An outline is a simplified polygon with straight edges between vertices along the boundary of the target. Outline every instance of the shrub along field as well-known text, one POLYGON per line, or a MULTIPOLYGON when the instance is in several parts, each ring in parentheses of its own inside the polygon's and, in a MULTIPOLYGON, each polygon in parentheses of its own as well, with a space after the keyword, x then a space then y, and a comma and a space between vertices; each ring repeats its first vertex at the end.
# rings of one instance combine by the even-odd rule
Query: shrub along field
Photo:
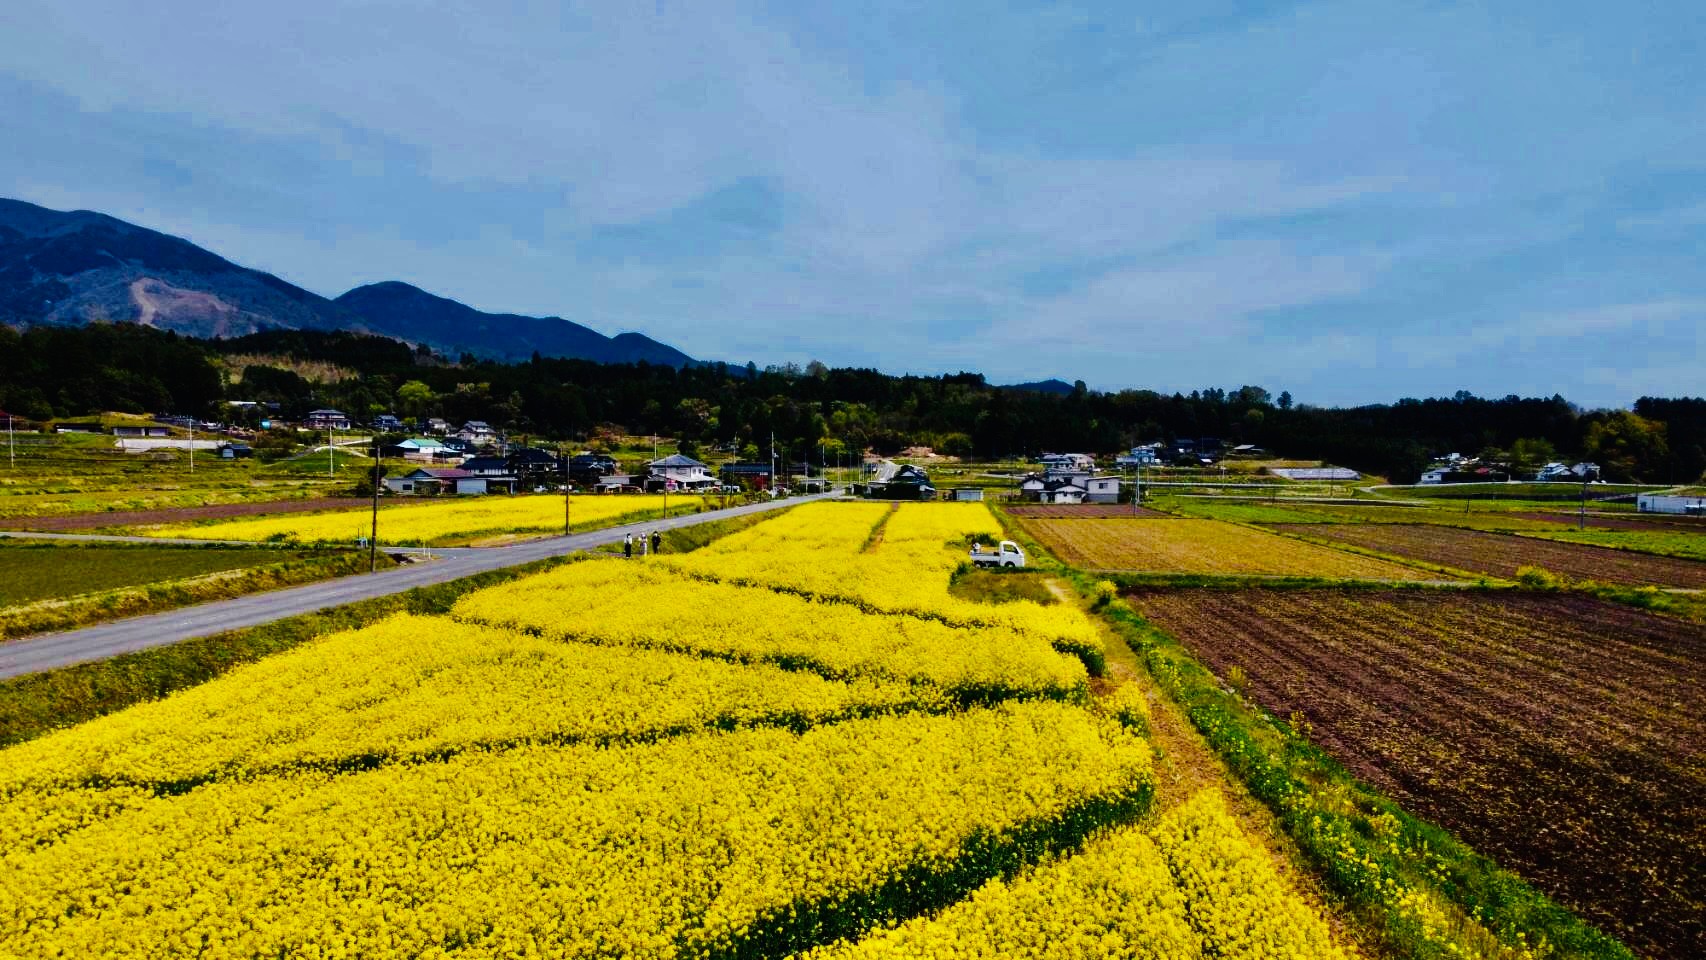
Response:
POLYGON ((1153 520, 1088 520, 1020 519, 1019 525, 1065 562, 1088 569, 1173 574, 1297 576, 1391 580, 1411 580, 1437 577, 1402 565, 1302 542, 1222 521, 1187 519, 1153 520))
POLYGON ((1136 591, 1130 601, 1145 617, 1185 642, 1216 673, 1274 716, 1291 716, 1351 772, 1465 839, 1628 943, 1645 957, 1699 957, 1706 949, 1701 907, 1706 891, 1706 628, 1577 595, 1463 591, 1291 591, 1249 590, 1136 591))
POLYGON ((1086 661, 1054 648, 1098 636, 1077 604, 975 603, 948 590, 968 535, 987 535, 995 521, 981 505, 804 506, 681 557, 586 560, 461 596, 450 616, 401 616, 307 642, 187 690, 0 750, 0 943, 28 956, 290 955, 325 947, 360 956, 786 957, 797 953, 972 956, 1343 957, 1329 922, 1211 793, 1148 817, 1158 784, 1140 696, 1103 704, 1088 697, 1086 661), (743 555, 727 541, 766 551, 728 580, 709 573, 743 555))
POLYGON ((1706 588, 1706 562, 1645 555, 1630 551, 1439 526, 1334 524, 1328 525, 1275 524, 1274 529, 1378 551, 1443 566, 1510 579, 1524 566, 1535 566, 1571 579, 1635 586, 1706 588))

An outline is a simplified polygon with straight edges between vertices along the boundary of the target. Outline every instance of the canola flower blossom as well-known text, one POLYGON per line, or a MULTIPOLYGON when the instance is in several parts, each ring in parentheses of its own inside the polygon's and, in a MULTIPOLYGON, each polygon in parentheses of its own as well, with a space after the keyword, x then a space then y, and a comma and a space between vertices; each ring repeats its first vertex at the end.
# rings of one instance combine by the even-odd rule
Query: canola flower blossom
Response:
POLYGON ((1088 680, 1083 665, 1035 637, 987 627, 961 628, 913 617, 871 614, 848 604, 815 602, 798 596, 676 576, 660 565, 609 560, 574 564, 468 595, 456 603, 451 615, 459 619, 536 632, 553 639, 681 651, 751 663, 775 663, 839 678, 870 676, 929 683, 958 697, 1029 696, 1082 697, 1088 680))
MULTIPOLYGON (((379 517, 379 543, 386 545, 421 546, 488 535, 562 532, 564 520, 564 497, 552 495, 494 496, 381 506, 379 517)), ((343 544, 354 543, 371 535, 371 516, 366 508, 148 528, 139 532, 149 536, 195 539, 343 544)), ((629 517, 635 520, 662 515, 663 497, 651 495, 570 496, 570 517, 576 529, 629 517)), ((703 506, 704 499, 676 496, 670 498, 671 515, 690 504, 703 506)))
POLYGON ((179 784, 311 767, 333 770, 460 751, 529 743, 609 742, 759 724, 798 726, 907 708, 939 707, 927 689, 863 678, 842 682, 765 665, 746 667, 681 655, 571 644, 434 617, 397 615, 369 627, 336 633, 228 673, 217 680, 7 750, 0 774, 0 798, 22 789, 92 783, 179 784))
POLYGON ((740 585, 759 586, 854 604, 872 611, 935 619, 953 626, 994 628, 1039 637, 1059 649, 1095 660, 1103 654, 1100 632, 1080 609, 1060 604, 1046 606, 1025 599, 991 605, 958 598, 948 591, 951 575, 965 561, 966 535, 1000 536, 1000 526, 983 504, 926 503, 887 505, 822 503, 804 506, 690 554, 658 558, 661 564, 695 578, 740 585), (873 549, 861 550, 879 520, 884 523, 873 549))
POLYGON ((800 960, 883 960, 925 957, 949 960, 998 956, 1031 960, 1089 960, 1111 956, 1176 960, 1210 957, 1289 960, 1344 960, 1353 955, 1334 943, 1325 925, 1228 813, 1217 791, 1206 788, 1149 827, 1131 826, 1109 830, 1088 843, 1081 852, 1047 862, 1011 880, 993 880, 946 910, 867 937, 809 951, 800 960))
POLYGON ((197 952, 204 956, 321 955, 435 956, 454 947, 459 956, 704 956, 746 946, 811 945, 822 927, 855 927, 880 922, 897 905, 936 897, 955 871, 995 871, 993 856, 1022 837, 1069 843, 1071 826, 1096 812, 1126 816, 1150 794, 1153 776, 1147 744, 1074 705, 1029 703, 944 716, 912 715, 835 723, 800 734, 769 728, 687 737, 623 748, 532 746, 340 775, 317 774, 215 781, 178 796, 160 796, 37 845, 10 844, 0 854, 0 942, 21 955, 144 957, 197 952))

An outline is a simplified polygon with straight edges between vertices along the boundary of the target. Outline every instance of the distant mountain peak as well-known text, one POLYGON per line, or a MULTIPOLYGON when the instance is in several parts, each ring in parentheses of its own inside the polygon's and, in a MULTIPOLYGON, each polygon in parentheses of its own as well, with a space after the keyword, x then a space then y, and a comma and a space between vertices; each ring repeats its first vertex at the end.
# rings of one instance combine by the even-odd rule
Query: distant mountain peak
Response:
POLYGON ((643 362, 679 367, 696 363, 691 356, 636 332, 610 337, 564 318, 487 313, 394 279, 363 285, 340 295, 334 302, 358 316, 374 332, 429 345, 452 355, 467 352, 513 361, 528 359, 536 352, 543 356, 566 357, 609 363, 643 362))
POLYGON ((607 336, 563 318, 485 313, 401 281, 389 280, 358 287, 332 301, 266 273, 237 265, 188 241, 91 211, 57 211, 19 200, 0 198, 0 321, 16 325, 131 321, 199 337, 233 337, 270 329, 350 330, 387 336, 450 353, 522 361, 535 354, 611 363, 644 362, 679 367, 697 362, 682 352, 636 332, 607 336))
POLYGON ((1007 385, 1003 385, 999 389, 1024 392, 1032 392, 1057 395, 1071 395, 1075 389, 1075 385, 1057 378, 1051 378, 1045 380, 1007 385))

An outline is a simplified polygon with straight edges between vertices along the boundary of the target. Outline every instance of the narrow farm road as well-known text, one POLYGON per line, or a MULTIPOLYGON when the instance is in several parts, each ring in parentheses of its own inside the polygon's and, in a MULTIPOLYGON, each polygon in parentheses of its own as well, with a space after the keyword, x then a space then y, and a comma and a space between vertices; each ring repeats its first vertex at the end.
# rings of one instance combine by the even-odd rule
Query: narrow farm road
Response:
POLYGON ((43 671, 238 629, 490 571, 595 548, 644 531, 674 529, 831 498, 834 492, 619 526, 567 536, 528 541, 504 547, 434 550, 438 559, 366 575, 359 575, 166 611, 65 632, 0 643, 0 679, 43 671))

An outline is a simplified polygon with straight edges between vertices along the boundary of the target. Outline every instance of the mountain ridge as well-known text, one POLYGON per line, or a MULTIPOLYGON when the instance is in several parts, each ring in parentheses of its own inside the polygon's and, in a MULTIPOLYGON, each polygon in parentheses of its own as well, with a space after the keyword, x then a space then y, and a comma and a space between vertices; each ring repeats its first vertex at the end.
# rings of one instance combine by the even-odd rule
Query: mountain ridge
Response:
POLYGON ((197 337, 227 338, 274 329, 338 330, 387 336, 454 355, 465 353, 492 359, 524 360, 535 354, 612 363, 645 362, 679 367, 699 363, 683 352, 640 333, 603 334, 565 318, 488 313, 397 280, 366 284, 329 299, 265 272, 241 266, 191 242, 95 211, 56 211, 20 200, 0 198, 0 321, 17 326, 130 321, 197 337))

